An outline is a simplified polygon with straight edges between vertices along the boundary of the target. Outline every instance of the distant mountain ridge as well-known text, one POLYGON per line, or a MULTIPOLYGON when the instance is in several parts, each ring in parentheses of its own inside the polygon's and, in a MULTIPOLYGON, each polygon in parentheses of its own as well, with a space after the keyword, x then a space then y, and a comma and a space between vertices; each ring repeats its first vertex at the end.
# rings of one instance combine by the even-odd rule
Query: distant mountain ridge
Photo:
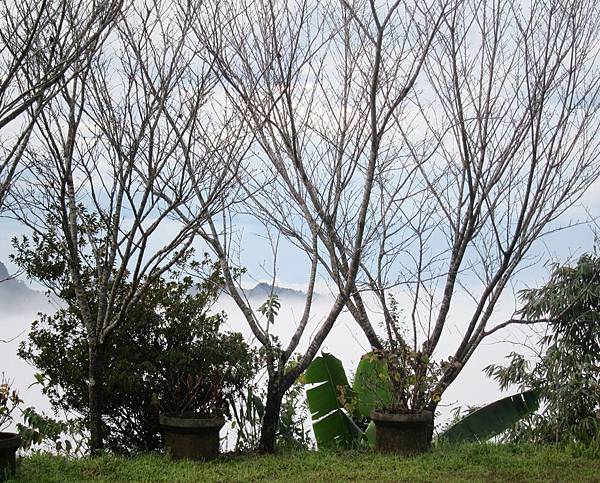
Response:
MULTIPOLYGON (((6 266, 0 261, 0 320, 3 312, 18 313, 26 309, 41 310, 47 303, 46 296, 42 292, 32 289, 24 282, 15 278, 10 278, 10 274, 6 266)), ((271 293, 277 294, 279 298, 283 300, 304 302, 306 295, 304 291, 278 286, 272 287, 271 283, 261 282, 252 287, 244 290, 246 297, 257 302, 265 301, 271 293)), ((317 299, 320 295, 314 292, 313 299, 317 299)), ((193 288, 192 293, 196 292, 193 288)))
POLYGON ((4 264, 0 261, 0 319, 3 313, 18 313, 27 310, 39 310, 47 304, 46 296, 41 292, 31 289, 26 283, 15 278, 10 278, 11 275, 4 264))
POLYGON ((10 275, 7 268, 6 267, 1 261, 0 264, 0 282, 1 282, 8 279, 10 276, 10 275))
MULTIPOLYGON (((277 295, 280 299, 289 299, 302 300, 306 298, 306 293, 302 291, 278 286, 272 286, 270 283, 260 282, 254 288, 243 290, 249 299, 255 299, 266 300, 272 292, 277 295)), ((319 296, 316 293, 315 296, 319 296)))
MULTIPOLYGON (((273 286, 269 283, 264 282, 260 282, 254 286, 254 287, 242 290, 247 298, 256 302, 264 302, 272 293, 277 295, 279 299, 298 302, 304 302, 306 295, 304 291, 278 286, 277 285, 273 286)), ((316 291, 313 295, 313 299, 317 299, 320 295, 316 291)), ((224 294, 230 295, 226 288, 222 290, 224 294)))
MULTIPOLYGON (((263 282, 259 282, 254 287, 245 289, 243 291, 246 297, 256 302, 263 302, 268 298, 272 291, 281 299, 297 302, 304 302, 306 297, 306 292, 276 285, 272 288, 271 283, 263 282)), ((193 286, 190 290, 190 294, 195 295, 198 291, 197 286, 193 286)), ((313 300, 316 300, 323 295, 315 291, 313 294, 313 300)), ((230 295, 226 287, 222 289, 222 294, 230 295)))

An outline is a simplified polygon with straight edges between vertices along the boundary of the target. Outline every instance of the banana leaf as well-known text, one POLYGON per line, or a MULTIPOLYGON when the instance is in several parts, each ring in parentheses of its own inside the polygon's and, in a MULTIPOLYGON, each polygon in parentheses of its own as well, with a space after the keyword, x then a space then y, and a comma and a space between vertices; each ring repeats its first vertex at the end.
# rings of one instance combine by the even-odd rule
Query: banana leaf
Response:
POLYGON ((362 436, 362 432, 347 413, 344 408, 345 403, 351 403, 355 395, 349 384, 342 362, 331 354, 324 353, 312 362, 304 374, 304 383, 316 385, 307 390, 307 402, 311 414, 316 441, 319 448, 335 447, 350 448, 358 444, 362 436))
POLYGON ((362 356, 355 375, 353 385, 354 392, 356 393, 357 409, 361 416, 365 418, 370 418, 371 412, 375 409, 380 409, 386 407, 392 402, 393 396, 393 388, 389 376, 387 364, 376 352, 368 352, 362 356))
POLYGON ((508 429, 521 419, 534 412, 538 409, 540 397, 536 390, 529 390, 496 401, 474 411, 454 424, 438 437, 452 443, 475 441, 484 441, 499 434, 508 429))
POLYGON ((371 420, 368 425, 365 431, 364 432, 364 438, 368 447, 373 448, 375 445, 375 437, 376 439, 375 433, 376 429, 374 421, 371 420))

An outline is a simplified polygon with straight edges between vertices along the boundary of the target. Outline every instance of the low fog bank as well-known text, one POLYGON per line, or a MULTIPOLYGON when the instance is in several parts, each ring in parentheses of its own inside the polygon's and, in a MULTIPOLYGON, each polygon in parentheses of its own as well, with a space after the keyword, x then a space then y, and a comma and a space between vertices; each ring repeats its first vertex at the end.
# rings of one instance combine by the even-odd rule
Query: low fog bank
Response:
MULTIPOLYGON (((445 393, 439 407, 439 418, 436 423, 443 424, 451 419, 453 409, 459 406, 481 406, 515 392, 501 392, 496 382, 485 375, 482 370, 488 365, 494 363, 502 363, 507 355, 514 351, 530 355, 537 344, 538 336, 529 328, 512 327, 493 335, 481 344, 458 378, 445 393)), ((321 351, 331 353, 340 359, 343 363, 350 380, 362 355, 371 349, 362 331, 348 312, 344 310, 322 346, 321 351)), ((460 328, 469 314, 470 301, 457 295, 455 301, 457 308, 442 337, 442 341, 435 354, 436 359, 446 359, 455 352, 461 338, 460 328)), ((280 337, 284 346, 297 326, 302 315, 304 307, 304 298, 280 296, 281 307, 272 330, 274 334, 280 337)), ((239 331, 252 340, 252 333, 245 322, 242 314, 231 297, 224 294, 215 306, 215 310, 223 310, 228 316, 225 330, 239 331)), ((320 294, 313 304, 309 326, 298 348, 301 353, 308 345, 312 336, 331 308, 334 298, 328 295, 320 294)), ((510 304, 506 304, 495 313, 495 321, 500 322, 510 317, 514 309, 510 304)), ((256 311, 264 301, 264 298, 253 297, 248 299, 256 311)), ((367 304, 374 319, 383 321, 383 317, 379 316, 375 305, 367 304)), ((397 300, 402 301, 401 293, 397 300)))
POLYGON ((18 391, 20 397, 24 402, 24 407, 32 406, 41 411, 50 412, 50 406, 38 385, 32 385, 35 381, 36 369, 17 356, 17 351, 20 344, 27 339, 32 322, 38 318, 38 313, 53 313, 56 309, 42 292, 31 289, 26 283, 18 279, 10 278, 6 267, 0 262, 0 372, 4 374, 5 378, 12 382, 12 387, 18 391))
MULTIPOLYGON (((9 341, 0 345, 0 369, 14 384, 26 406, 33 406, 39 411, 50 413, 50 406, 37 385, 33 385, 35 369, 16 355, 20 343, 26 339, 32 322, 37 318, 38 312, 52 313, 56 308, 47 301, 43 293, 31 289, 23 281, 11 280, 0 284, 0 338, 9 341)), ((444 395, 440 408, 439 424, 451 418, 451 409, 457 406, 480 405, 490 402, 506 394, 500 392, 497 384, 485 376, 482 371, 488 364, 501 362, 506 355, 515 350, 528 352, 524 344, 535 345, 536 338, 530 330, 511 329, 482 344, 457 380, 444 395)), ((366 338, 348 312, 344 311, 323 345, 322 351, 331 353, 342 360, 349 377, 353 375, 361 356, 370 349, 366 338)), ((304 298, 301 291, 286 289, 279 292, 281 307, 272 332, 279 336, 285 346, 298 324, 304 310, 304 298)), ((446 358, 453 353, 458 344, 461 313, 466 317, 469 307, 468 301, 457 298, 456 303, 458 308, 443 337, 444 345, 439 348, 436 354, 437 358, 446 358)), ((228 315, 224 330, 240 331, 253 342, 253 336, 236 304, 229 295, 223 294, 212 309, 216 311, 223 311, 228 315)), ((312 336, 331 308, 333 297, 325 294, 319 294, 314 301, 309 325, 297 351, 304 351, 309 343, 312 336)), ((253 307, 256 311, 267 297, 263 286, 245 291, 253 307)), ((496 316, 497 320, 510 316, 512 312, 499 310, 496 316)), ((372 306, 371 311, 377 320, 376 307, 372 306)))

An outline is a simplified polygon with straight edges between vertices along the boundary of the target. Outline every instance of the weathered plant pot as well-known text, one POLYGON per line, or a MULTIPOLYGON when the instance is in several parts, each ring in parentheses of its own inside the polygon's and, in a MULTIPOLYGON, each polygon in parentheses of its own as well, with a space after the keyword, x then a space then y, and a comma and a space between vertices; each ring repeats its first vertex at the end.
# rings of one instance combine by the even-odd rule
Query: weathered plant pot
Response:
POLYGON ((219 433, 225 422, 224 417, 218 417, 207 419, 200 418, 196 415, 192 414, 175 415, 171 414, 163 414, 159 416, 159 422, 165 437, 165 445, 169 456, 174 459, 208 460, 216 458, 219 454, 219 433))
POLYGON ((13 433, 0 432, 0 481, 3 481, 14 475, 16 470, 16 453, 21 443, 21 439, 17 434, 13 433))
POLYGON ((375 438, 375 447, 377 451, 388 453, 393 453, 401 455, 412 455, 425 452, 430 450, 433 425, 433 413, 430 411, 423 411, 419 413, 391 413, 376 411, 372 411, 371 417, 375 424, 376 429, 375 438))

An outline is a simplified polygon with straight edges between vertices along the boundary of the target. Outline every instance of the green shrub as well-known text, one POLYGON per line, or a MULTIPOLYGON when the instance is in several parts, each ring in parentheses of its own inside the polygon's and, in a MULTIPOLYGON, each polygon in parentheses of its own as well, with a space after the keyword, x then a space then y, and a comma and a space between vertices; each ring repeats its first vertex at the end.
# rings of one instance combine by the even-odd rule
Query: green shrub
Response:
MULTIPOLYGON (((221 331, 226 318, 224 313, 209 313, 221 289, 219 268, 206 261, 201 266, 210 269, 202 284, 194 286, 189 276, 158 280, 133 309, 130 316, 112 333, 106 353, 105 397, 103 401, 103 421, 107 450, 126 454, 157 450, 163 446, 158 421, 159 408, 169 411, 193 411, 204 415, 227 414, 232 394, 245 388, 255 374, 257 363, 256 353, 244 342, 241 334, 221 331), (188 397, 182 405, 186 392, 188 397)), ((85 331, 74 304, 68 303, 52 315, 43 314, 34 322, 27 342, 21 345, 18 355, 33 364, 43 375, 45 393, 56 411, 69 413, 85 424, 88 410, 87 363, 88 351, 85 331)))
POLYGON ((582 256, 575 266, 557 266, 547 284, 540 288, 524 291, 521 295, 525 303, 521 312, 527 319, 548 319, 548 333, 541 341, 544 351, 538 359, 532 363, 518 353, 510 354, 508 366, 491 365, 486 369, 487 373, 498 381, 503 389, 514 383, 525 389, 536 389, 542 398, 542 411, 518 423, 506 436, 509 440, 520 441, 564 443, 600 448, 600 257, 595 253, 582 256))

